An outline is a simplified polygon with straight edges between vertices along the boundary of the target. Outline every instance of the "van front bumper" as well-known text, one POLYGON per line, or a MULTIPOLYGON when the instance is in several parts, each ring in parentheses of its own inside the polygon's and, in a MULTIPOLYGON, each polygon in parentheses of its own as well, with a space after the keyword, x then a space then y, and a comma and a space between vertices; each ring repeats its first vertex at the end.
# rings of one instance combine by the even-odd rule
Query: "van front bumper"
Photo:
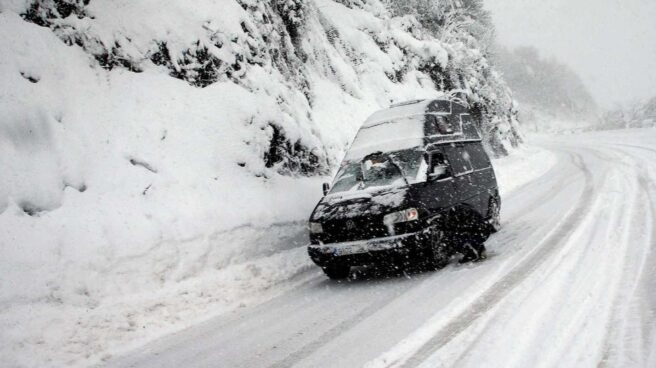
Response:
POLYGON ((426 231, 420 231, 418 232, 367 240, 325 244, 312 244, 308 246, 308 252, 314 263, 322 267, 337 263, 347 265, 355 266, 369 264, 391 258, 408 258, 414 252, 420 249, 423 244, 426 237, 426 231))

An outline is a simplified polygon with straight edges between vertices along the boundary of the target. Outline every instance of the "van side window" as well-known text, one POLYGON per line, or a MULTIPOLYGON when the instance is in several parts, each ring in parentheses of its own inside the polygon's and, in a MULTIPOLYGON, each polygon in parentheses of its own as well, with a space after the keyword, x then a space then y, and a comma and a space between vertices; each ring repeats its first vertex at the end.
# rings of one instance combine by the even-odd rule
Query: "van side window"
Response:
POLYGON ((474 169, 478 170, 490 167, 491 165, 489 158, 485 151, 480 143, 471 143, 466 145, 466 150, 468 153, 474 168, 474 169))
POLYGON ((448 162, 445 156, 442 152, 433 152, 431 155, 431 169, 435 167, 436 166, 444 166, 444 165, 448 166, 448 162))
POLYGON ((471 115, 467 114, 459 115, 462 122, 463 130, 465 134, 468 138, 480 138, 480 135, 471 115))
POLYGON ((434 175, 436 179, 440 179, 447 178, 451 176, 451 169, 445 155, 441 152, 432 152, 430 158, 430 166, 428 172, 429 176, 434 175))
POLYGON ((470 154, 465 150, 462 144, 457 145, 453 144, 445 148, 445 150, 450 161, 454 172, 454 175, 458 175, 473 171, 470 154))
POLYGON ((461 134, 463 133, 462 128, 462 123, 460 119, 460 116, 456 114, 451 114, 453 115, 449 115, 448 119, 449 125, 450 125, 452 130, 452 134, 455 133, 461 134))
POLYGON ((428 135, 442 135, 453 134, 454 130, 452 125, 449 121, 446 116, 431 115, 427 115, 428 124, 429 128, 428 131, 428 135))

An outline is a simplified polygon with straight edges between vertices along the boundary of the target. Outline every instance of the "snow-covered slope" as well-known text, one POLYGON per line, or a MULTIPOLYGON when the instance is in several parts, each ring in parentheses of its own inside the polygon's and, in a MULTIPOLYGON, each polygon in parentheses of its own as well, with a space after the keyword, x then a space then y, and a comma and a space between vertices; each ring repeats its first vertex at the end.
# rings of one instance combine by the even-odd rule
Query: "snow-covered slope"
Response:
MULTIPOLYGON (((11 364, 55 364, 84 362, 85 357, 97 358, 114 338, 142 338, 152 330, 162 331, 186 316, 194 319, 214 305, 233 305, 254 292, 294 277, 309 266, 303 252, 305 220, 321 194, 320 184, 330 174, 365 117, 392 102, 440 95, 443 70, 451 70, 475 103, 511 104, 508 93, 499 77, 489 69, 481 52, 465 44, 439 42, 424 31, 413 17, 392 18, 379 1, 308 1, 200 0, 190 6, 181 0, 146 1, 1 0, 0 9, 0 97, 0 306, 0 355, 12 357, 11 364), (56 350, 60 360, 48 361, 56 350)), ((508 113, 482 122, 490 147, 509 147, 518 140, 510 107, 508 113)))

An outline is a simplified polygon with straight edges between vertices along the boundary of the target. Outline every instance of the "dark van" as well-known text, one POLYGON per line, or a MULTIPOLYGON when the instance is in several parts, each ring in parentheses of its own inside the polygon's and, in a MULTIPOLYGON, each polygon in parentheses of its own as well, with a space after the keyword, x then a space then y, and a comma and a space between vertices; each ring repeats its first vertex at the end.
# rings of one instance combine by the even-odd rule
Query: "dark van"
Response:
POLYGON ((313 261, 322 268, 328 277, 336 279, 349 277, 350 267, 385 261, 412 263, 419 262, 435 269, 445 266, 456 252, 463 253, 468 260, 475 260, 484 254, 483 242, 499 227, 500 200, 495 174, 469 110, 464 105, 454 101, 437 99, 405 102, 375 113, 367 119, 358 132, 340 167, 331 186, 324 183, 324 196, 315 208, 310 218, 310 243, 308 251, 313 261))

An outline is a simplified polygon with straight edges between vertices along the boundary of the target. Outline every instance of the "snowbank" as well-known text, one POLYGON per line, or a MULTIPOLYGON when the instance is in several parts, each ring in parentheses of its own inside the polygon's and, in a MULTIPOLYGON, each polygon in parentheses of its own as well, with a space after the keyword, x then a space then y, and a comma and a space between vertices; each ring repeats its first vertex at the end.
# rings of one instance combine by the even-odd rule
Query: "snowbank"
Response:
POLYGON ((288 120, 271 97, 255 94, 229 82, 200 90, 153 68, 137 74, 117 70, 109 73, 95 65, 81 49, 66 46, 47 29, 28 24, 11 12, 0 13, 0 33, 16 35, 0 39, 0 75, 2 88, 0 92, 0 168, 0 252, 2 275, 0 286, 0 340, 4 366, 54 366, 91 363, 113 346, 125 346, 178 326, 217 313, 231 305, 242 303, 256 291, 266 298, 266 288, 289 279, 309 265, 304 253, 294 248, 305 244, 305 218, 320 195, 321 178, 283 176, 266 167, 259 151, 265 149, 272 133, 254 126, 257 118, 274 121, 288 120))
POLYGON ((516 190, 524 185, 545 174, 556 164, 557 158, 553 152, 531 145, 526 145, 517 149, 510 155, 506 157, 493 160, 493 164, 499 187, 499 191, 502 199, 512 192, 516 190))

